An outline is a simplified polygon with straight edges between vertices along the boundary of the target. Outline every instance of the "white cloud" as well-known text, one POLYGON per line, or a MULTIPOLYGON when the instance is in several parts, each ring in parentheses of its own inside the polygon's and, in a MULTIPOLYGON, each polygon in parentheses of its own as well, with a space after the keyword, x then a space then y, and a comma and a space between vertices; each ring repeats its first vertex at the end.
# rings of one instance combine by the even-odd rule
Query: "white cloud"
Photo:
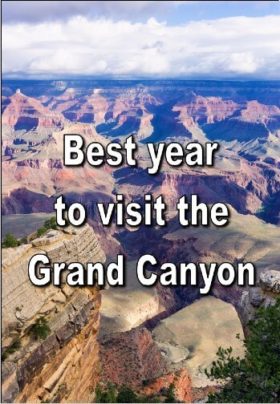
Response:
POLYGON ((133 23, 125 20, 115 22, 108 19, 93 20, 81 16, 72 18, 66 22, 47 22, 35 24, 11 24, 3 26, 3 74, 22 72, 29 74, 59 75, 68 74, 92 75, 167 76, 199 76, 220 77, 249 75, 267 78, 279 78, 278 68, 280 60, 279 44, 280 32, 280 16, 250 17, 234 17, 215 20, 190 22, 184 25, 170 26, 151 18, 145 23, 133 23))

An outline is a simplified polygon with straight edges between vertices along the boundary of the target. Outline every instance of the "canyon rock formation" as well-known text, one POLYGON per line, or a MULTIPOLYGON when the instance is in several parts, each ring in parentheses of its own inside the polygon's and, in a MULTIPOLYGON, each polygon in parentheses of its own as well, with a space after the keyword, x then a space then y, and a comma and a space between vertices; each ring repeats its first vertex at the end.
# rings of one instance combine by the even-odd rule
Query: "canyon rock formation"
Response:
POLYGON ((60 287, 51 286, 43 287, 36 287, 29 281, 27 268, 30 258, 35 254, 46 253, 51 262, 76 262, 87 263, 89 259, 104 262, 105 256, 92 229, 87 225, 79 229, 67 228, 63 231, 59 230, 50 230, 43 236, 34 240, 29 244, 3 250, 3 347, 4 351, 17 341, 17 349, 10 353, 8 349, 3 366, 3 398, 5 402, 56 401, 88 401, 92 397, 98 374, 98 346, 96 338, 99 325, 99 310, 101 298, 100 293, 97 287, 85 288, 72 288, 65 284, 60 287), (45 339, 34 338, 31 331, 38 320, 43 318, 50 330, 45 339))
POLYGON ((159 394, 171 383, 175 384, 176 398, 181 401, 203 400, 212 387, 198 372, 199 367, 208 366, 215 356, 216 343, 225 346, 235 343, 235 333, 247 329, 248 321, 253 318, 257 308, 273 303, 279 294, 280 188, 280 121, 279 84, 269 81, 260 83, 187 81, 107 82, 66 80, 62 81, 42 81, 37 83, 6 81, 3 87, 3 133, 2 150, 3 160, 2 211, 9 218, 5 234, 17 227, 17 237, 28 236, 23 220, 35 220, 33 215, 52 213, 54 200, 63 193, 67 203, 80 202, 87 208, 88 225, 80 229, 51 231, 43 238, 13 249, 4 249, 3 274, 3 344, 8 353, 3 365, 3 389, 5 401, 63 401, 72 402, 93 400, 96 381, 127 384, 142 394, 159 394), (215 282, 207 300, 201 299, 198 286, 142 288, 135 278, 135 262, 142 254, 151 253, 161 262, 254 262, 256 269, 256 286, 251 288, 234 286, 226 288, 215 282), (110 288, 101 292, 94 288, 54 288, 34 288, 27 277, 28 259, 37 251, 46 251, 52 260, 80 261, 85 262, 115 258, 119 252, 127 255, 127 288, 110 288), (112 140, 122 143, 130 135, 138 141, 138 167, 109 167, 105 165, 96 169, 86 164, 79 167, 63 167, 63 135, 76 132, 84 137, 85 145, 96 140, 105 146, 112 140), (166 227, 120 228, 114 224, 105 228, 101 223, 96 211, 95 203, 112 201, 119 192, 128 200, 143 203, 143 195, 149 193, 156 197, 162 194, 168 207, 166 227), (220 147, 214 167, 170 167, 164 162, 158 175, 150 176, 147 171, 150 163, 146 142, 178 142, 183 145, 191 141, 219 141, 220 147), (181 195, 198 194, 201 201, 210 205, 217 202, 227 203, 231 211, 230 224, 224 228, 202 227, 181 228, 176 217, 175 205, 181 195), (46 318, 51 331, 45 340, 35 340, 29 331, 40 317, 46 318), (198 333, 198 321, 202 323, 205 312, 211 313, 205 320, 212 332, 198 333), (190 332, 188 347, 179 340, 180 332, 187 338, 190 332), (230 324, 226 323, 226 316, 216 317, 222 310, 229 315, 230 324), (214 313, 209 312, 210 302, 214 313))

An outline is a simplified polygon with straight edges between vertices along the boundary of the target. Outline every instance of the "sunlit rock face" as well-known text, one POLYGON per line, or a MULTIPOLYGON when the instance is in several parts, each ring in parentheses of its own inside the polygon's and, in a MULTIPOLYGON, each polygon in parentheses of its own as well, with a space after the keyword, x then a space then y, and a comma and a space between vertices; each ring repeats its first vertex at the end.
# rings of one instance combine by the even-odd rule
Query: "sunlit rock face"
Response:
POLYGON ((27 131, 33 130, 39 128, 52 128, 63 127, 65 120, 62 114, 56 111, 52 111, 47 107, 42 104, 39 100, 32 97, 28 97, 19 90, 17 90, 16 93, 9 97, 7 104, 4 108, 2 119, 2 124, 13 128, 16 131, 24 130, 27 131))
POLYGON ((240 317, 242 321, 245 332, 247 332, 247 326, 250 320, 254 319, 256 314, 256 310, 261 307, 266 307, 275 304, 276 300, 280 297, 280 272, 275 264, 275 269, 266 270, 261 273, 259 282, 255 287, 250 289, 242 294, 239 311, 240 317))
POLYGON ((105 256, 92 229, 87 225, 79 229, 68 228, 64 231, 54 230, 50 231, 44 236, 20 247, 3 249, 3 316, 2 320, 4 352, 15 340, 19 341, 19 346, 14 353, 8 355, 3 364, 3 398, 5 402, 50 401, 89 401, 98 376, 98 344, 96 338, 99 325, 99 309, 101 298, 100 293, 96 287, 86 288, 72 288, 65 284, 60 287, 51 286, 43 287, 35 287, 28 278, 28 262, 33 255, 40 252, 47 255, 51 262, 79 262, 86 263, 89 259, 104 262, 105 256), (30 333, 30 328, 40 318, 45 318, 50 329, 47 338, 34 340, 30 333))
POLYGON ((154 342, 150 333, 145 327, 140 328, 135 328, 127 332, 117 333, 113 333, 103 338, 100 345, 101 367, 101 378, 103 382, 111 382, 120 385, 128 385, 135 388, 142 386, 144 381, 149 381, 161 375, 166 372, 166 363, 157 346, 154 342))

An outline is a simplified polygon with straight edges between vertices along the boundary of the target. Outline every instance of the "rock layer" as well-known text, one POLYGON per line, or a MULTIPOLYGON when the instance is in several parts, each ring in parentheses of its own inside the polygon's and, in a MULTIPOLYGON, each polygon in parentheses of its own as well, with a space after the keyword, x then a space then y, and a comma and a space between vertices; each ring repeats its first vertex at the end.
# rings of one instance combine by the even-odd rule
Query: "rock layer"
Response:
POLYGON ((103 382, 111 382, 120 385, 125 385, 134 388, 141 386, 143 382, 153 379, 163 373, 166 368, 165 362, 152 338, 151 333, 144 327, 142 328, 135 328, 127 332, 117 333, 103 337, 100 345, 100 349, 102 369, 101 378, 103 382))
POLYGON ((28 277, 28 260, 35 254, 41 251, 46 253, 52 262, 80 262, 85 264, 89 261, 105 261, 105 256, 92 229, 87 225, 78 229, 68 228, 64 231, 52 230, 42 237, 29 244, 3 251, 3 348, 10 346, 15 340, 19 341, 16 352, 9 354, 3 364, 3 398, 4 402, 56 401, 88 401, 94 390, 98 373, 98 346, 96 338, 99 324, 99 309, 101 298, 100 293, 96 287, 86 288, 71 288, 64 283, 61 287, 49 286, 44 288, 34 287, 28 277), (49 328, 49 334, 46 339, 35 339, 30 330, 39 318, 44 318, 49 328))

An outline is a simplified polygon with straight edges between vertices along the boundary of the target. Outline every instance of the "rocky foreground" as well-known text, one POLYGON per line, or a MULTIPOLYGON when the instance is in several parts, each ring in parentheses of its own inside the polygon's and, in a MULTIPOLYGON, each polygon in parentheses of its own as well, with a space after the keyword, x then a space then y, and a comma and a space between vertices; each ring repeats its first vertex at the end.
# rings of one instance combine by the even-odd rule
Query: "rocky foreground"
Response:
POLYGON ((2 389, 4 402, 30 402, 87 401, 91 400, 98 374, 98 346, 96 338, 99 326, 99 311, 101 296, 98 288, 71 288, 66 285, 59 287, 49 286, 44 288, 34 287, 28 277, 28 261, 35 254, 42 251, 48 255, 52 262, 73 262, 78 261, 86 263, 90 257, 94 260, 104 262, 105 256, 99 244, 93 231, 88 225, 81 229, 68 229, 64 231, 52 230, 42 237, 34 240, 29 244, 3 250, 3 347, 8 353, 3 364, 3 385, 2 389), (45 330, 49 333, 45 339, 41 339, 39 335, 34 335, 34 325, 38 324, 38 319, 44 319, 45 330), (12 353, 10 347, 16 347, 12 353))
POLYGON ((178 400, 188 402, 205 397, 212 387, 202 372, 213 362, 218 347, 232 345, 235 355, 243 355, 242 343, 234 337, 238 333, 242 336, 248 320, 253 317, 257 307, 271 304, 280 292, 280 282, 279 271, 271 269, 261 273, 257 287, 241 294, 242 303, 237 306, 239 318, 234 306, 214 297, 202 298, 178 311, 178 302, 170 292, 155 288, 145 288, 136 281, 134 269, 135 262, 131 261, 128 266, 128 288, 113 288, 100 292, 96 287, 86 288, 71 288, 65 284, 60 288, 51 285, 45 288, 34 287, 28 278, 28 262, 33 255, 39 252, 47 254, 52 262, 72 262, 105 261, 105 255, 92 229, 87 225, 80 229, 50 230, 43 236, 32 241, 28 244, 3 250, 3 401, 8 402, 38 402, 47 401, 62 402, 93 401, 97 382, 130 386, 141 394, 158 395, 172 383, 178 400))

